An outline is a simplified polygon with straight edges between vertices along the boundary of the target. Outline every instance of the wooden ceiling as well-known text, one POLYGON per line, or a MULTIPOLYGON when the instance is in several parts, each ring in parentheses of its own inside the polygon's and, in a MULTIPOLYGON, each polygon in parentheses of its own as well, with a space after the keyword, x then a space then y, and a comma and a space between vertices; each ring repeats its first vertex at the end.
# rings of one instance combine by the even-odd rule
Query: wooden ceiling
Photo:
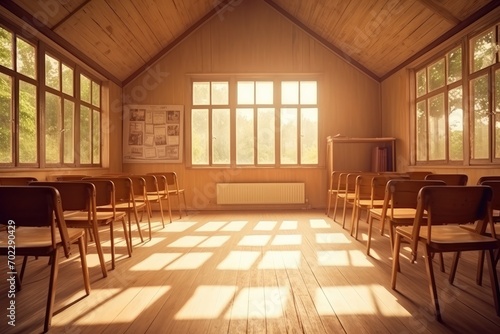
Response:
POLYGON ((119 84, 126 84, 140 71, 177 44, 192 31, 223 9, 234 10, 243 1, 264 1, 318 39, 334 51, 379 81, 437 40, 464 27, 499 5, 499 0, 274 0, 70 0, 35 1, 31 0, 2 1, 2 6, 19 17, 35 25, 42 32, 85 60, 119 84))

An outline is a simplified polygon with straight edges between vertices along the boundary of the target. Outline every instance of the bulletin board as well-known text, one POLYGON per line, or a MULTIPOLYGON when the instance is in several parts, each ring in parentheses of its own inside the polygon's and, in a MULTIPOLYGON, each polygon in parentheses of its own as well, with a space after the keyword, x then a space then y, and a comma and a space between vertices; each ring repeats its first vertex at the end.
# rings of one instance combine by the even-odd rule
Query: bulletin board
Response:
POLYGON ((123 132, 123 163, 182 163, 183 141, 183 131, 184 109, 183 105, 124 105, 123 132))

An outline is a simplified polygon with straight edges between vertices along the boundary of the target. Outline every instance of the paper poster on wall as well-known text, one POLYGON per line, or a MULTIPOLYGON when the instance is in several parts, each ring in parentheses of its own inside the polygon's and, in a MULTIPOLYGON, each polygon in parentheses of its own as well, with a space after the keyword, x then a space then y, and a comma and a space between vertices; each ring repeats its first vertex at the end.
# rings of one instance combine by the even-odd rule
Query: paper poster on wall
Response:
POLYGON ((180 105, 124 105, 123 132, 123 163, 182 163, 183 141, 183 115, 184 107, 180 105))

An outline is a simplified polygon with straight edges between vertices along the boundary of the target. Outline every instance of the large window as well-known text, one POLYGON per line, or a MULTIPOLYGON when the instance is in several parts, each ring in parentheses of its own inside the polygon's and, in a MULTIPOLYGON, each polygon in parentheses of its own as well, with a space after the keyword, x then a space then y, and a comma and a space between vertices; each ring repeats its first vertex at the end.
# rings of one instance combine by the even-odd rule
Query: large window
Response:
POLYGON ((224 80, 193 80, 192 85, 191 135, 191 162, 193 166, 244 166, 318 165, 318 123, 317 80, 263 79, 255 80, 232 78, 224 80))
POLYGON ((415 155, 416 164, 483 164, 498 163, 500 156, 500 113, 500 71, 498 60, 498 25, 464 41, 468 46, 469 53, 463 53, 463 43, 452 49, 415 72, 415 155))
POLYGON ((37 167, 58 167, 99 166, 101 162, 101 140, 100 135, 101 117, 100 82, 85 74, 71 62, 64 60, 55 52, 47 52, 44 43, 24 39, 5 27, 0 26, 0 166, 10 167, 14 166, 37 167), (43 63, 37 63, 37 59, 43 59, 43 63))

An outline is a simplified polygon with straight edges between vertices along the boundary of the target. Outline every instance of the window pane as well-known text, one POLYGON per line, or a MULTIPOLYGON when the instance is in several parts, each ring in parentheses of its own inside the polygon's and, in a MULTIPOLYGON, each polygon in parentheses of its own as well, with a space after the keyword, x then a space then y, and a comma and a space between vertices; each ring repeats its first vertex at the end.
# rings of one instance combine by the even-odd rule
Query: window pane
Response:
POLYGON ((475 72, 482 69, 494 64, 495 60, 496 50, 495 37, 494 30, 491 30, 471 40, 471 50, 473 51, 472 62, 472 71, 475 72))
POLYGON ((298 128, 297 109, 295 108, 282 108, 281 111, 281 135, 280 139, 281 143, 281 149, 280 154, 281 164, 297 164, 298 160, 298 153, 297 132, 298 128))
POLYGON ((495 73, 495 93, 494 91, 495 97, 494 99, 495 103, 495 112, 494 116, 495 120, 495 153, 495 158, 500 158, 500 70, 496 70, 495 73))
POLYGON ((64 100, 64 130, 63 134, 64 146, 64 155, 63 159, 65 164, 71 164, 75 163, 74 156, 75 144, 74 139, 75 141, 74 122, 75 122, 74 117, 74 104, 72 101, 64 100))
POLYGON ((463 160, 463 128, 464 130, 463 111, 462 86, 460 86, 448 92, 448 104, 449 108, 448 112, 449 134, 449 156, 450 160, 463 160))
POLYGON ((301 81, 300 84, 300 104, 317 104, 317 82, 315 81, 301 81))
POLYGON ((210 103, 210 83, 208 82, 194 82, 193 85, 193 105, 209 105, 210 103))
POLYGON ((60 154, 61 144, 60 146, 62 125, 61 114, 61 98, 58 96, 47 92, 45 95, 45 158, 47 163, 50 164, 60 163, 60 154))
POLYGON ((429 92, 431 92, 435 90, 436 89, 443 87, 445 82, 445 72, 444 59, 441 59, 428 67, 429 87, 429 92))
POLYGON ((254 82, 245 82, 239 81, 237 84, 237 103, 238 105, 247 104, 254 104, 254 82))
POLYGON ((100 117, 101 115, 99 111, 95 110, 93 110, 92 127, 92 163, 95 164, 100 164, 100 117))
POLYGON ((282 82, 281 93, 281 103, 284 104, 292 104, 297 105, 299 102, 299 85, 297 81, 284 81, 282 82))
POLYGON ((19 81, 19 163, 36 163, 38 159, 37 151, 38 143, 37 139, 38 135, 37 128, 37 110, 36 105, 37 101, 36 94, 36 86, 23 81, 19 81))
POLYGON ((462 79, 462 48, 460 47, 448 53, 447 59, 448 63, 448 76, 447 81, 448 83, 452 83, 462 79))
POLYGON ((100 85, 97 83, 93 81, 92 82, 92 104, 97 107, 101 106, 100 105, 100 85))
POLYGON ((420 71, 419 70, 416 74, 417 90, 417 97, 419 97, 427 93, 426 76, 426 70, 424 69, 420 71))
POLYGON ((17 72, 25 75, 31 78, 35 79, 36 75, 36 52, 35 47, 27 42, 20 38, 17 38, 17 62, 16 60, 17 68, 17 72))
POLYGON ((236 164, 254 164, 254 110, 251 108, 237 108, 236 111, 236 164))
POLYGON ((8 68, 13 70, 13 44, 12 40, 13 36, 12 33, 0 27, 0 65, 8 68))
POLYGON ((442 160, 446 159, 446 129, 444 105, 444 94, 440 94, 429 99, 429 116, 428 121, 429 151, 429 160, 442 160))
POLYGON ((416 110, 416 128, 417 126, 416 132, 417 140, 416 145, 417 161, 427 161, 427 114, 426 101, 422 101, 417 103, 416 110))
POLYGON ((212 164, 230 164, 230 109, 213 109, 212 114, 212 164))
POLYGON ((300 139, 301 145, 301 164, 318 164, 318 108, 301 108, 301 135, 300 139))
POLYGON ((275 108, 258 108, 257 113, 257 159, 258 164, 275 164, 275 108))
POLYGON ((60 83, 59 66, 60 64, 58 60, 46 54, 45 57, 45 82, 46 86, 53 88, 57 90, 60 90, 60 83))
POLYGON ((229 87, 228 82, 212 82, 212 105, 227 105, 229 102, 229 87))
POLYGON ((267 82, 256 82, 256 104, 273 104, 274 97, 273 82, 271 81, 267 82))
POLYGON ((193 108, 191 118, 192 149, 192 163, 196 165, 205 165, 209 164, 209 136, 208 113, 208 109, 194 109, 193 108))
MULTIPOLYGON (((0 73, 0 163, 12 163, 12 128, 13 124, 12 111, 12 79, 10 76, 0 73)), ((0 36, 3 30, 0 27, 0 36)), ((0 43, 2 43, 1 39, 0 43)))
POLYGON ((80 164, 91 164, 92 151, 91 142, 92 137, 91 126, 92 122, 91 117, 91 109, 85 106, 81 106, 80 109, 80 164))
POLYGON ((64 64, 62 64, 62 92, 71 96, 74 96, 74 76, 73 69, 69 67, 64 64))
POLYGON ((488 90, 488 76, 483 76, 471 81, 471 124, 471 158, 476 159, 489 159, 489 148, 490 144, 489 135, 489 117, 488 113, 489 109, 488 90))
POLYGON ((85 76, 84 75, 80 75, 80 99, 88 103, 91 103, 91 80, 85 76))

